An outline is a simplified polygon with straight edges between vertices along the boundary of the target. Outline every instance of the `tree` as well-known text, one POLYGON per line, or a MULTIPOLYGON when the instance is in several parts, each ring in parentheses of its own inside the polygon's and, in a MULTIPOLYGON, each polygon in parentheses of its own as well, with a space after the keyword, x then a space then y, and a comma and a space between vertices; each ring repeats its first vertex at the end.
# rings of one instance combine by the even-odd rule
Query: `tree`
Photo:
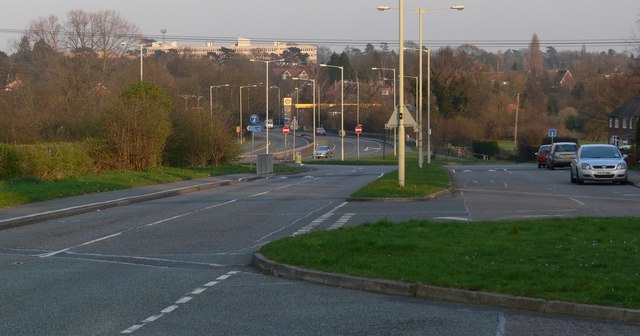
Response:
POLYGON ((531 40, 527 57, 526 69, 531 76, 538 78, 542 75, 543 71, 543 60, 542 53, 540 50, 540 42, 538 37, 535 33, 531 40))
POLYGON ((102 115, 103 136, 107 145, 109 155, 105 158, 112 168, 125 169, 134 169, 138 170, 156 167, 161 164, 166 141, 171 131, 169 116, 172 105, 170 98, 159 88, 146 82, 140 82, 130 86, 122 94, 102 115))

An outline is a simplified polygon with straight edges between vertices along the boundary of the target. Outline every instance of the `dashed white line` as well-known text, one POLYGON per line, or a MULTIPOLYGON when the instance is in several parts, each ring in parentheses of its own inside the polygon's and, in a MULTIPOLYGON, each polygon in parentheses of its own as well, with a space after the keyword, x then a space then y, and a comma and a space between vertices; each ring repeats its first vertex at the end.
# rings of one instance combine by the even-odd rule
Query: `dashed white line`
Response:
POLYGON ((184 296, 179 299, 173 304, 167 307, 160 311, 160 314, 150 316, 143 320, 138 324, 133 325, 126 329, 120 332, 123 334, 131 334, 148 324, 156 321, 162 317, 178 309, 181 305, 185 304, 195 298, 189 295, 197 295, 202 293, 206 291, 206 288, 202 288, 205 287, 210 287, 220 283, 221 281, 229 279, 233 275, 240 273, 239 271, 231 271, 215 279, 217 280, 209 282, 202 287, 198 288, 194 290, 188 295, 184 296))
POLYGON ((337 210, 347 204, 347 202, 343 202, 328 212, 321 216, 302 228, 292 234, 291 236, 296 236, 300 235, 305 234, 311 231, 316 227, 322 223, 327 219, 333 215, 334 215, 337 210))

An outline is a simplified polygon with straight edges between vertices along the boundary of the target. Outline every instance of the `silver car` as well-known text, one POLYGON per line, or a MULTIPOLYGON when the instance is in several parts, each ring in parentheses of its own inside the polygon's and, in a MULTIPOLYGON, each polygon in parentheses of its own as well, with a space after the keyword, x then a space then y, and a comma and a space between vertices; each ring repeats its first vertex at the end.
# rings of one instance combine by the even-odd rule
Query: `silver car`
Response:
POLYGON ((324 145, 320 145, 315 149, 314 156, 316 159, 325 158, 332 158, 332 151, 331 147, 324 145))
POLYGON ((571 162, 571 183, 583 184, 586 181, 597 181, 616 182, 622 184, 627 183, 627 165, 625 161, 626 155, 623 155, 614 145, 598 144, 581 145, 576 153, 576 157, 571 162))

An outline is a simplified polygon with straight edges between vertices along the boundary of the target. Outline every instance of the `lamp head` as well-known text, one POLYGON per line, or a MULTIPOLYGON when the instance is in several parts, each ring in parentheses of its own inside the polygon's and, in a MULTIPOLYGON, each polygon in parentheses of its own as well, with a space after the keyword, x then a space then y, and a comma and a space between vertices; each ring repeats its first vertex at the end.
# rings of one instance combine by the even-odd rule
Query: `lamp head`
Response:
POLYGON ((465 6, 464 8, 464 5, 454 5, 450 7, 450 9, 459 10, 459 11, 464 10, 465 6))
POLYGON ((377 9, 379 11, 383 11, 390 10, 391 8, 390 6, 380 5, 382 6, 378 6, 377 9))

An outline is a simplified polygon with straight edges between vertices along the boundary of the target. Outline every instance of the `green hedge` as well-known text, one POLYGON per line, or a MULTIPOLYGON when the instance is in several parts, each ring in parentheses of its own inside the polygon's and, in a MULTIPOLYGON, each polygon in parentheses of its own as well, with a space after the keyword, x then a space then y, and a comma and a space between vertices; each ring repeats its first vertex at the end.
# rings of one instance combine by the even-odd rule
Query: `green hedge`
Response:
POLYGON ((485 154, 490 158, 494 156, 499 153, 499 146, 497 141, 493 140, 474 140, 472 144, 473 153, 481 154, 485 154))
POLYGON ((14 145, 0 144, 0 179, 7 179, 16 177, 20 176, 19 155, 14 145))
POLYGON ((83 175, 93 171, 94 165, 93 161, 86 152, 84 144, 76 143, 43 143, 45 144, 23 145, 15 146, 19 159, 20 176, 34 177, 43 180, 52 180, 83 175))

